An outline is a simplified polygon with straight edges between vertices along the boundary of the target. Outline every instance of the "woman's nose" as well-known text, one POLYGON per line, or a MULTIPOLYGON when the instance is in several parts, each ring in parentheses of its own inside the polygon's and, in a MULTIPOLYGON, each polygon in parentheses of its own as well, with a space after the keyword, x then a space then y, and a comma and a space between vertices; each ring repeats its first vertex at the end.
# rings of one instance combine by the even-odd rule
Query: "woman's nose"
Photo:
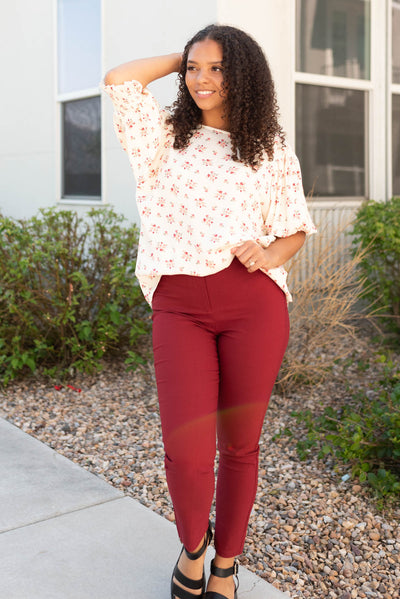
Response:
POLYGON ((207 72, 203 69, 199 69, 197 75, 197 80, 198 82, 202 82, 207 81, 207 72))

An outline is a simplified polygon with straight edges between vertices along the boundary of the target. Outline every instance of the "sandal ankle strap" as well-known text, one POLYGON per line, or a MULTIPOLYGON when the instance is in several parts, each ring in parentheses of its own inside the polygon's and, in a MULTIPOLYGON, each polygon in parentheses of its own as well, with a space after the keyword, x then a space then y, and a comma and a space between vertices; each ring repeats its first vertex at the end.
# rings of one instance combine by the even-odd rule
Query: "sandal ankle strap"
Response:
POLYGON ((233 565, 234 566, 227 568, 220 568, 214 565, 214 558, 211 563, 210 570, 211 568, 211 574, 212 574, 217 577, 226 578, 233 575, 237 577, 239 566, 239 564, 236 558, 233 565))
POLYGON ((184 548, 186 556, 191 560, 196 560, 203 555, 203 554, 208 547, 211 542, 213 535, 211 527, 211 522, 209 522, 208 528, 202 545, 200 549, 196 552, 190 552, 185 548, 184 548))

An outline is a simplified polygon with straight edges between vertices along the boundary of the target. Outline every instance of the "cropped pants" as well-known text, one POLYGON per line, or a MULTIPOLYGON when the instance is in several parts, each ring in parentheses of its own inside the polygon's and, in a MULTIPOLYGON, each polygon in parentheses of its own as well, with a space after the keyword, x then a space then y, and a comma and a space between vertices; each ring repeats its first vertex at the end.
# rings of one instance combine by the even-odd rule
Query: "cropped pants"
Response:
POLYGON ((228 268, 209 276, 163 275, 153 296, 153 349, 163 437, 167 481, 174 508, 179 537, 188 551, 193 551, 200 543, 207 528, 215 484, 214 466, 217 442, 219 457, 216 492, 215 549, 223 557, 232 557, 242 553, 249 519, 257 490, 259 439, 269 399, 288 342, 289 322, 285 293, 262 271, 251 273, 235 258, 228 268))

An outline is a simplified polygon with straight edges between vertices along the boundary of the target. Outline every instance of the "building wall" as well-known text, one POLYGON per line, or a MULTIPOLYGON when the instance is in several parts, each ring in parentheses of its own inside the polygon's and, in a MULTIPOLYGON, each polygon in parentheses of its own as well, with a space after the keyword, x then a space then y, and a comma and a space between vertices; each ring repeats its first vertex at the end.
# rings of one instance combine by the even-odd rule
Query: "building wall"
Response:
POLYGON ((30 2, 23 0, 14 0, 1 9, 0 35, 3 50, 0 60, 2 79, 2 86, 0 120, 0 212, 17 217, 21 217, 33 214, 41 207, 55 205, 55 124, 54 79, 55 75, 54 38, 54 2, 50 0, 37 0, 30 2))

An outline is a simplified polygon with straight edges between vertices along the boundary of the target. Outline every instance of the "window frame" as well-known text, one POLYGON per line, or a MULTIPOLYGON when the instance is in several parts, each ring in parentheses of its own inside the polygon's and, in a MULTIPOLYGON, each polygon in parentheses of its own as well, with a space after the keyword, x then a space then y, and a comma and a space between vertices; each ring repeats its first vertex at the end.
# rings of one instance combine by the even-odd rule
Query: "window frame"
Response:
MULTIPOLYGON (((388 13, 391 6, 391 0, 386 0, 384 10, 381 3, 370 0, 370 79, 358 79, 320 74, 307 73, 296 70, 296 57, 294 52, 293 61, 293 96, 296 97, 296 84, 301 84, 364 91, 366 106, 365 133, 365 196, 325 196, 319 195, 314 198, 314 202, 341 202, 356 201, 360 202, 368 198, 382 199, 382 188, 375 173, 386 172, 386 181, 385 198, 389 190, 388 187, 391 182, 389 178, 389 165, 391 170, 389 144, 391 148, 391 138, 388 123, 388 102, 387 83, 388 69, 392 67, 388 57, 388 52, 391 47, 391 36, 385 34, 390 31, 388 23, 392 21, 388 13), (382 135, 382 123, 384 123, 384 131, 382 135), (386 48, 386 53, 381 49, 386 48)), ((295 47, 298 48, 297 31, 297 22, 300 17, 300 3, 296 1, 294 15, 295 47)))
POLYGON ((388 155, 390 158, 388 161, 388 198, 392 198, 394 194, 393 185, 393 157, 392 152, 393 130, 392 112, 393 96, 397 95, 400 96, 400 83, 393 83, 392 60, 392 35, 393 31, 392 22, 392 0, 388 0, 388 18, 387 22, 388 38, 388 76, 389 88, 387 96, 388 132, 388 155))
MULTIPOLYGON (((322 82, 314 83, 312 78, 305 77, 307 85, 326 88, 325 87, 355 91, 360 91, 364 92, 364 112, 365 116, 364 131, 364 155, 365 159, 364 182, 365 195, 361 196, 350 196, 320 195, 316 195, 314 199, 317 201, 347 201, 352 200, 360 202, 364 200, 368 196, 369 190, 369 147, 370 149, 368 123, 370 108, 370 97, 371 85, 365 86, 354 86, 345 85, 343 81, 337 82, 338 78, 332 77, 326 77, 323 83, 322 82)), ((305 85, 305 80, 299 81, 301 80, 295 82, 295 96, 297 99, 297 85, 305 85)), ((355 82, 360 80, 351 80, 355 82)))
MULTIPOLYGON (((104 205, 104 159, 103 142, 104 138, 103 115, 103 103, 101 94, 98 87, 82 89, 73 92, 59 93, 58 88, 58 54, 59 50, 58 23, 59 14, 58 9, 58 1, 54 1, 54 31, 55 49, 54 72, 55 98, 55 125, 56 137, 55 141, 56 145, 55 156, 56 180, 56 202, 61 205, 71 205, 75 206, 79 205, 93 207, 104 205), (100 97, 100 132, 101 154, 100 163, 101 191, 101 195, 97 196, 81 195, 83 196, 73 196, 63 195, 64 154, 63 135, 63 104, 70 101, 92 98, 95 97, 100 97)), ((100 18, 101 40, 104 40, 104 5, 103 0, 100 0, 100 18)), ((104 44, 101 42, 101 54, 100 58, 101 72, 103 72, 104 56, 104 44)))

